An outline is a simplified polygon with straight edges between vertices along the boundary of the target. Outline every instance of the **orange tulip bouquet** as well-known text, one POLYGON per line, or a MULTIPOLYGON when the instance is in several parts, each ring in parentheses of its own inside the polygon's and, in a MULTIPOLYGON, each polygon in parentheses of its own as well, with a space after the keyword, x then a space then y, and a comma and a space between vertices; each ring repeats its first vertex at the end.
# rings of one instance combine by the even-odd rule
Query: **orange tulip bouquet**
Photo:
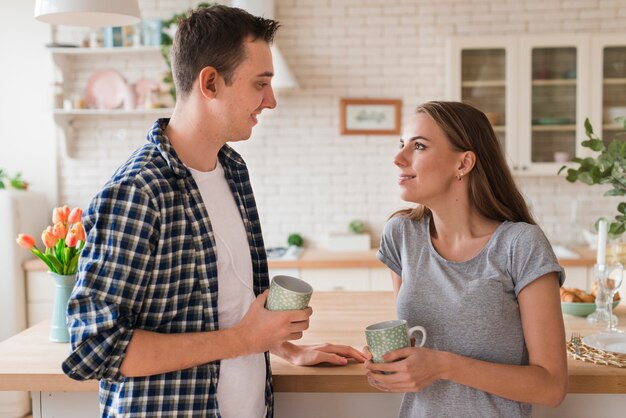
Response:
POLYGON ((81 221, 82 217, 82 209, 77 207, 70 211, 68 206, 54 208, 52 218, 53 226, 48 226, 42 233, 42 240, 46 248, 45 252, 41 252, 36 246, 34 237, 27 234, 19 234, 16 240, 20 246, 30 251, 43 261, 48 267, 51 272, 61 275, 69 275, 76 274, 79 256, 85 242, 85 231, 81 221))

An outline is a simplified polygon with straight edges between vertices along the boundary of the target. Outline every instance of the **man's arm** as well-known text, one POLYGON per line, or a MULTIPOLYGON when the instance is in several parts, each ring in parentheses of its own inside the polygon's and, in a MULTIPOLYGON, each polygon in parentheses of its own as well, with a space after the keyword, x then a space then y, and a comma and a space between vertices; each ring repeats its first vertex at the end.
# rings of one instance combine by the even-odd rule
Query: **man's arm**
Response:
POLYGON ((309 325, 309 318, 312 312, 311 308, 297 311, 269 311, 264 308, 268 290, 258 296, 238 326, 221 330, 193 333, 165 334, 135 329, 126 351, 120 370, 122 375, 130 377, 154 375, 188 368, 214 361, 265 352, 274 346, 281 345, 286 341, 299 339, 309 325))

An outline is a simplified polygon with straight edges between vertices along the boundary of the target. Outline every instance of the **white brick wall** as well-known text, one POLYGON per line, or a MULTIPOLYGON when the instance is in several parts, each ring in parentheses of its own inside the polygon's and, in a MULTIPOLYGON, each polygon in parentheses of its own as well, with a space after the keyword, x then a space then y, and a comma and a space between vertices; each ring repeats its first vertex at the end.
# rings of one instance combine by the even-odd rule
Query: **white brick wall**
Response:
MULTIPOLYGON (((407 118, 418 103, 445 97, 445 41, 449 36, 489 34, 583 32, 613 32, 622 30, 626 0, 543 0, 539 1, 495 0, 436 1, 414 0, 276 0, 275 16, 283 24, 276 41, 300 83, 298 91, 277 91, 278 108, 263 115, 250 140, 236 145, 249 164, 267 244, 283 245, 289 232, 301 232, 312 246, 323 245, 326 233, 345 230, 350 220, 358 218, 366 221, 376 240, 388 215, 405 204, 398 199, 392 158, 397 146, 397 138, 388 136, 339 136, 339 99, 343 97, 399 98, 403 100, 403 117, 407 118)), ((152 120, 145 117, 90 117, 76 123, 75 151, 77 159, 60 156, 60 201, 85 207, 92 196, 133 149, 142 143, 152 120)), ((572 223, 588 228, 599 215, 612 213, 618 201, 601 197, 601 188, 566 182, 563 177, 519 177, 518 182, 548 236, 559 243, 572 239, 572 223)), ((80 90, 92 70, 106 66, 118 68, 132 82, 141 77, 157 76, 163 68, 158 54, 112 61, 93 61, 77 57, 75 87, 80 90)), ((139 3, 145 18, 166 18, 195 4, 191 1, 161 0, 144 0, 139 3)), ((67 30, 61 36, 83 36, 67 30)))

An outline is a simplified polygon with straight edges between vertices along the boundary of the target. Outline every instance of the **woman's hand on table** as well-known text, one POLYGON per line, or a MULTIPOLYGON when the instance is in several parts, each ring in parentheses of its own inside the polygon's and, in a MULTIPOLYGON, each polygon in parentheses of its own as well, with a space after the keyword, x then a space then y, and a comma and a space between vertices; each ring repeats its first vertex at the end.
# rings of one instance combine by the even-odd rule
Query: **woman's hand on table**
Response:
POLYGON ((368 359, 365 363, 367 380, 370 385, 384 392, 419 392, 440 378, 443 368, 440 352, 424 348, 409 347, 389 352, 382 357, 387 363, 372 363, 370 350, 366 346, 364 351, 368 359))
POLYGON ((281 357, 292 364, 299 366, 311 366, 326 363, 336 365, 347 365, 351 359, 361 363, 365 362, 366 358, 364 354, 351 346, 331 344, 329 343, 310 345, 296 345, 285 341, 281 346, 271 350, 272 353, 281 357))

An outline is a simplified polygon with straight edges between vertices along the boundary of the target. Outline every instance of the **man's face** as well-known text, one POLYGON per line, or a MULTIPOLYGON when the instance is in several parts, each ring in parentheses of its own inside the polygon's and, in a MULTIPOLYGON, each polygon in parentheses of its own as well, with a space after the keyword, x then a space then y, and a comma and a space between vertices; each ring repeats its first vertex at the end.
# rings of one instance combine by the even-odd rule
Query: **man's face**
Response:
POLYGON ((251 135, 253 126, 257 124, 257 116, 266 108, 272 109, 277 105, 271 85, 271 82, 274 72, 270 47, 264 40, 248 40, 244 42, 245 58, 236 68, 230 85, 221 84, 217 97, 222 118, 226 123, 224 130, 228 141, 238 141, 248 139, 251 135))

